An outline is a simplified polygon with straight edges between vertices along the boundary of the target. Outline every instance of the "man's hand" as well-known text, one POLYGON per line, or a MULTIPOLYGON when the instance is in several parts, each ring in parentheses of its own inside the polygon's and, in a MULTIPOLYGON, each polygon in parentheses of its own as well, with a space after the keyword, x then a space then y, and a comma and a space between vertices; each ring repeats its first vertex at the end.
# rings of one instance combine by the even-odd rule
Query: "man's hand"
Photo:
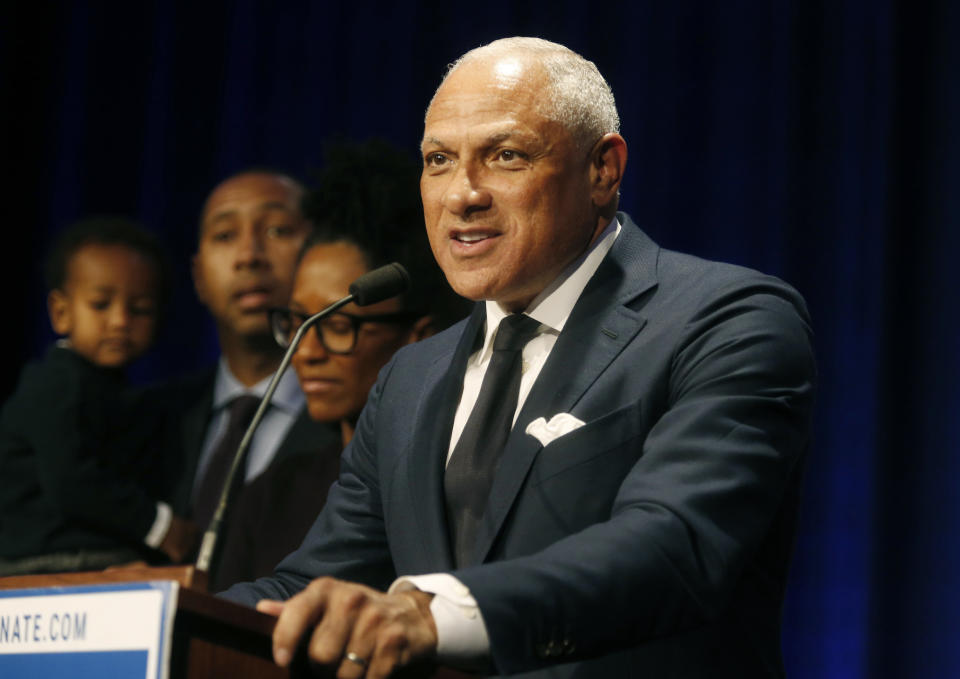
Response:
POLYGON ((437 643, 437 631, 429 606, 433 595, 416 590, 389 595, 364 586, 328 578, 321 578, 311 582, 307 588, 286 602, 263 600, 256 605, 261 612, 280 616, 273 633, 274 658, 279 666, 288 666, 300 640, 312 630, 308 647, 310 661, 335 669, 339 679, 369 678, 376 679, 388 677, 394 670, 418 661, 431 659, 435 654, 437 643))
POLYGON ((167 555, 173 563, 181 563, 194 554, 199 542, 200 531, 196 524, 189 520, 173 516, 168 531, 158 548, 167 555))

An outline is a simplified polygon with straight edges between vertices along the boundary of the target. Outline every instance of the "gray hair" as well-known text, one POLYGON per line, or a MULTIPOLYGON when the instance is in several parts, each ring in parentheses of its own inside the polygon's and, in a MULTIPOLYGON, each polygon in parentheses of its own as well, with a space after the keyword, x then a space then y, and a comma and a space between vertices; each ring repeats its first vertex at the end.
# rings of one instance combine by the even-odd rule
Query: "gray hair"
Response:
POLYGON ((440 87, 455 70, 467 63, 505 56, 529 55, 544 69, 550 91, 539 100, 539 111, 545 116, 560 123, 570 132, 578 146, 587 150, 606 133, 619 133, 620 122, 612 90, 594 63, 562 45, 538 38, 524 37, 511 37, 497 40, 486 45, 470 50, 449 66, 440 87))

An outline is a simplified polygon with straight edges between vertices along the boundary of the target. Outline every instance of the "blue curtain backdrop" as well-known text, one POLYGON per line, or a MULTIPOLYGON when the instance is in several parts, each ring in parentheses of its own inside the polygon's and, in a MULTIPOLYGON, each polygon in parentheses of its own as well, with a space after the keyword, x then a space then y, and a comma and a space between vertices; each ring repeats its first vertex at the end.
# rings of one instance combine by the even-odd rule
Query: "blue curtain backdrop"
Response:
POLYGON ((617 94, 630 154, 622 204, 661 245, 746 265, 784 277, 804 293, 814 317, 821 384, 802 520, 785 619, 784 647, 790 676, 803 678, 960 677, 960 549, 957 538, 960 506, 953 489, 960 477, 957 288, 960 281, 960 142, 951 121, 960 120, 958 3, 908 0, 788 0, 746 3, 638 0, 453 3, 269 2, 3 2, 0 29, 5 214, 3 272, 8 357, 0 372, 4 396, 12 388, 22 362, 39 354, 50 340, 38 263, 53 234, 74 219, 94 213, 126 213, 162 234, 177 267, 176 308, 158 348, 136 368, 137 379, 154 379, 208 363, 217 351, 211 323, 194 299, 188 271, 201 201, 218 179, 246 166, 276 166, 306 177, 320 164, 324 139, 383 137, 416 153, 425 106, 447 63, 467 49, 505 35, 537 35, 564 43, 595 61, 617 94))

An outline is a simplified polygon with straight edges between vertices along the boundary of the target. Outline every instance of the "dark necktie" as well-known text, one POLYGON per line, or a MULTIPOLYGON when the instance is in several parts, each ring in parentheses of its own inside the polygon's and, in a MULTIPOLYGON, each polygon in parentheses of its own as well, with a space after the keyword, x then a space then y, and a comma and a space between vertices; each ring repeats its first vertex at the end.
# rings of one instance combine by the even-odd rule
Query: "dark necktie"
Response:
POLYGON ((493 353, 482 382, 476 403, 448 463, 444 478, 448 523, 457 567, 469 563, 474 549, 479 526, 485 509, 500 456, 511 430, 517 405, 521 377, 522 349, 537 333, 540 323, 526 315, 513 314, 504 318, 499 325, 493 347, 493 353))
MULTIPOLYGON (((241 395, 234 399, 228 406, 229 411, 227 428, 214 450, 202 478, 195 488, 193 499, 193 519, 201 529, 206 529, 215 513, 231 464, 246 430, 260 402, 260 398, 252 395, 241 395)), ((244 482, 244 465, 242 460, 232 484, 231 494, 244 482)))

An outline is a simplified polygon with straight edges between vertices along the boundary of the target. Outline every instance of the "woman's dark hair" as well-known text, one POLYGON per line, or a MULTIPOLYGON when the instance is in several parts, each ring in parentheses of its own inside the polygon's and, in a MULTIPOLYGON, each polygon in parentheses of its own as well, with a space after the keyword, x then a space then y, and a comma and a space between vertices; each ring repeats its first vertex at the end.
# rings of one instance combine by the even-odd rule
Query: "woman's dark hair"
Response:
POLYGON ((411 286, 402 299, 403 309, 435 317, 439 329, 465 316, 470 306, 464 299, 454 294, 433 257, 426 234, 419 190, 419 164, 385 141, 374 139, 359 143, 340 141, 327 145, 324 168, 316 175, 316 185, 305 193, 302 206, 305 217, 313 223, 314 229, 304 244, 301 255, 316 244, 344 242, 354 245, 362 254, 369 270, 394 261, 400 262, 410 272, 411 286))

